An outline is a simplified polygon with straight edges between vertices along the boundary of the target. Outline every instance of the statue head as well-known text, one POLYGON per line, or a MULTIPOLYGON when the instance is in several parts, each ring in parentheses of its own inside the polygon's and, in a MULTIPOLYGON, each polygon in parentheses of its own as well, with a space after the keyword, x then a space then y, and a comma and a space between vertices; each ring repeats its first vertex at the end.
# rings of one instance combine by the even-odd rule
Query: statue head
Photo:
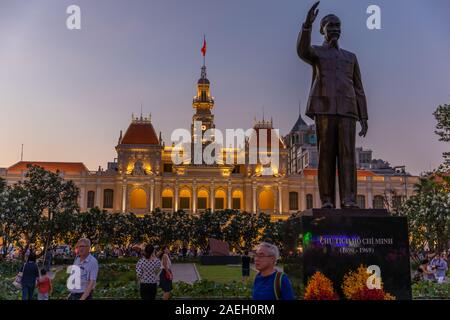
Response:
POLYGON ((322 18, 320 25, 320 33, 325 36, 325 39, 329 42, 333 41, 337 41, 340 37, 341 31, 341 22, 339 18, 335 15, 333 14, 329 14, 322 18))

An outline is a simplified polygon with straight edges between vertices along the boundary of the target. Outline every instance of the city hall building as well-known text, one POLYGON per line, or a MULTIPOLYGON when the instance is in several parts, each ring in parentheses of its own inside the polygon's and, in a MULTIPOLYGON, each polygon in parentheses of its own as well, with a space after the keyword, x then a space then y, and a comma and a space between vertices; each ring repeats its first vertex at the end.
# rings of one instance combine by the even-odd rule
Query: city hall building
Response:
MULTIPOLYGON (((317 155, 315 130, 314 125, 307 125, 300 116, 289 133, 285 137, 277 136, 279 147, 279 160, 276 166, 257 163, 231 164, 227 161, 219 161, 213 164, 186 162, 175 164, 172 160, 172 153, 176 147, 173 143, 166 145, 156 132, 150 117, 133 117, 125 134, 121 132, 116 146, 117 158, 109 163, 106 170, 91 171, 82 163, 25 161, 21 161, 7 168, 0 168, 0 177, 12 184, 25 178, 28 165, 34 164, 54 172, 59 171, 63 178, 72 180, 79 188, 79 206, 83 212, 95 207, 112 212, 132 212, 139 216, 150 213, 157 207, 164 211, 184 210, 197 215, 207 209, 217 210, 234 209, 255 213, 264 212, 270 214, 273 220, 286 219, 291 213, 321 206, 317 178, 317 155)), ((391 202, 413 194, 413 188, 418 179, 394 168, 384 161, 372 159, 372 151, 357 148, 358 180, 358 203, 361 208, 383 208, 387 200, 391 202), (390 199, 394 194, 397 199, 390 199)), ((198 138, 194 131, 194 121, 202 121, 201 132, 215 128, 213 111, 214 101, 210 91, 210 83, 203 65, 197 85, 197 93, 192 102, 195 112, 192 118, 192 143, 198 138)), ((267 147, 264 152, 270 153, 271 145, 270 135, 275 133, 272 121, 264 119, 254 122, 253 127, 255 134, 246 140, 246 146, 255 138, 257 147, 260 143, 260 131, 264 130, 268 136, 267 147)), ((223 159, 229 151, 236 158, 239 151, 222 148, 223 159)), ((209 143, 202 141, 202 149, 209 143)))

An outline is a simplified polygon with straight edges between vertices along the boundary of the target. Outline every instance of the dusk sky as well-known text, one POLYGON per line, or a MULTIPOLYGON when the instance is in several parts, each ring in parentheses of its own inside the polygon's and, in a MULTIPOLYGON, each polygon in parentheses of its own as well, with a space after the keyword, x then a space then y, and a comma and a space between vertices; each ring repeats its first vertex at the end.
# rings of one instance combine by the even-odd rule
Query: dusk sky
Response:
MULTIPOLYGON (((142 102, 144 114, 151 113, 156 132, 162 131, 166 144, 170 144, 170 133, 177 128, 190 128, 193 113, 192 102, 202 63, 201 49, 204 32, 208 43, 206 62, 212 94, 215 98, 215 122, 218 129, 252 127, 254 118, 273 117, 274 125, 285 136, 298 118, 300 100, 303 118, 312 123, 304 114, 311 81, 311 67, 299 59, 296 52, 297 35, 313 0, 131 0, 32 0, 28 1, 0 0, 0 167, 8 167, 20 160, 20 147, 24 143, 24 160, 84 162, 89 169, 94 170, 116 157, 115 147, 121 130, 127 130, 133 112, 139 115, 142 102), (67 30, 66 25, 66 8, 73 4, 81 6, 81 30, 67 30)), ((332 11, 342 19, 341 47, 357 54, 368 102, 369 130, 366 139, 357 139, 357 145, 372 149, 374 158, 382 158, 394 165, 406 165, 408 171, 415 174, 437 167, 442 161, 442 152, 450 150, 449 145, 439 141, 434 132, 435 120, 432 114, 439 104, 450 103, 450 36, 448 24, 450 0, 396 0, 322 0, 313 31, 313 42, 319 45, 322 41, 318 26, 321 18, 332 11), (366 27, 367 7, 372 4, 380 5, 382 30, 370 30, 366 27)))

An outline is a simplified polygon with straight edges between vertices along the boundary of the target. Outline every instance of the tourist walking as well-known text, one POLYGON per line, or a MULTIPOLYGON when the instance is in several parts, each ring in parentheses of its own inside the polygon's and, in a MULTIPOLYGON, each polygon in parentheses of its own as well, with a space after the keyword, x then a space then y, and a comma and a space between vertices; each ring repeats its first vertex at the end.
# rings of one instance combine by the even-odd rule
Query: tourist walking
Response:
POLYGON ((138 262, 136 266, 136 273, 140 286, 140 295, 143 300, 155 300, 157 291, 157 287, 158 275, 161 270, 161 264, 160 260, 156 257, 154 247, 151 245, 146 245, 144 251, 144 256, 138 262))
POLYGON ((276 263, 279 258, 279 249, 274 245, 263 241, 258 247, 255 257, 255 267, 259 272, 255 277, 252 295, 254 300, 294 300, 294 295, 292 287, 287 275, 282 272, 277 271, 275 267, 276 263))
POLYGON ((250 265, 251 259, 248 253, 248 251, 245 251, 241 258, 242 262, 242 281, 243 283, 247 283, 249 279, 250 273, 250 265))
POLYGON ((163 300, 169 300, 172 289, 173 274, 171 268, 170 250, 165 245, 162 249, 161 255, 160 257, 162 266, 162 270, 160 274, 160 286, 163 292, 163 300))
POLYGON ((86 238, 81 238, 76 245, 76 249, 77 255, 74 262, 73 267, 79 268, 81 277, 80 282, 80 287, 71 289, 70 292, 69 300, 91 300, 96 283, 99 269, 98 263, 96 258, 90 254, 91 244, 90 240, 86 238))
POLYGON ((30 250, 28 253, 28 257, 27 261, 22 268, 23 275, 21 280, 22 292, 22 300, 32 300, 33 298, 37 278, 39 277, 39 271, 38 267, 36 263, 36 256, 34 252, 30 250))

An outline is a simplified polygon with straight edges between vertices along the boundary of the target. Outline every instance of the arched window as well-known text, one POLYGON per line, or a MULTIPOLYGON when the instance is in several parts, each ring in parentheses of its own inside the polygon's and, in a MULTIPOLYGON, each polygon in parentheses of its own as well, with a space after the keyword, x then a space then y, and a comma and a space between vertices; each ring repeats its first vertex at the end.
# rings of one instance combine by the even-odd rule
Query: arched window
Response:
POLYGON ((289 192, 289 210, 298 210, 298 193, 296 192, 289 192))
POLYGON ((365 196, 363 195, 357 195, 357 204, 361 209, 365 209, 365 196))
POLYGON ((208 207, 208 201, 209 195, 207 191, 203 189, 201 189, 198 191, 197 198, 197 208, 201 210, 207 209, 208 207))
POLYGON ((180 192, 179 205, 180 209, 188 209, 188 211, 191 207, 191 193, 189 189, 182 189, 180 192))
POLYGON ((165 209, 172 209, 173 207, 173 196, 174 198, 173 191, 170 189, 164 189, 162 193, 162 208, 165 209))
POLYGON ((95 203, 95 192, 93 191, 88 191, 87 196, 87 208, 89 209, 94 207, 95 203))
POLYGON ((221 210, 225 209, 226 194, 225 193, 223 190, 220 189, 216 191, 215 196, 214 209, 217 210, 221 210))
POLYGON ((373 208, 376 209, 383 209, 384 207, 384 197, 381 195, 375 195, 373 201, 373 208))
POLYGON ((112 189, 105 189, 104 192, 104 203, 103 208, 110 209, 114 208, 113 207, 114 193, 112 189))
POLYGON ((143 189, 139 188, 134 190, 133 190, 130 195, 130 208, 133 209, 145 209, 147 206, 147 194, 143 189))
POLYGON ((312 209, 313 207, 313 195, 311 194, 307 194, 306 197, 306 209, 312 209))
POLYGON ((232 209, 237 210, 241 210, 242 208, 242 203, 243 195, 241 190, 234 190, 232 194, 232 209))

